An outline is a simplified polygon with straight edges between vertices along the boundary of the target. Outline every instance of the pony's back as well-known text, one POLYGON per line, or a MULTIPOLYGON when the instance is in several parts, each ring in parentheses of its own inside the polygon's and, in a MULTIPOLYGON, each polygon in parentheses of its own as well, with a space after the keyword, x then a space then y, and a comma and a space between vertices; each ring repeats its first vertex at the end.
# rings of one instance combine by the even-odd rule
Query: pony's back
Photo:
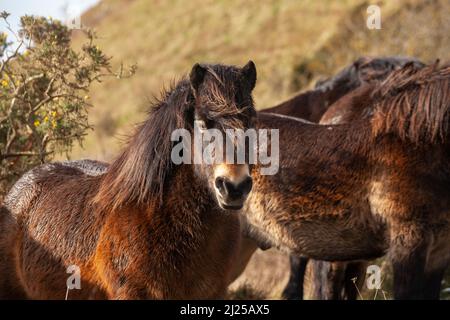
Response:
POLYGON ((107 163, 94 160, 85 159, 83 160, 58 162, 43 164, 32 169, 25 173, 13 186, 5 198, 4 205, 12 214, 18 214, 28 208, 35 199, 41 193, 41 181, 51 178, 58 180, 58 176, 64 177, 66 178, 71 176, 75 177, 86 176, 97 176, 105 173, 108 167, 107 163))

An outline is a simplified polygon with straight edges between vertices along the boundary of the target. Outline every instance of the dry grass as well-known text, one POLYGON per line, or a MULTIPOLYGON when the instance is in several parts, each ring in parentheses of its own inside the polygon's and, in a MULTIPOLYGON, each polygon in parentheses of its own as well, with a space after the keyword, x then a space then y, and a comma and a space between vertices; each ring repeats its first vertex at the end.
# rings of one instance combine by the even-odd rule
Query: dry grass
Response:
POLYGON ((198 0, 186 1, 105 0, 88 12, 82 20, 83 25, 94 26, 101 38, 99 45, 114 56, 114 60, 138 64, 138 72, 132 79, 125 81, 110 80, 94 88, 91 93, 91 100, 95 107, 91 112, 92 124, 97 125, 107 112, 115 122, 117 129, 113 135, 103 133, 99 127, 96 134, 92 133, 86 141, 84 150, 75 149, 72 157, 92 157, 100 159, 110 159, 115 153, 119 146, 117 137, 129 131, 130 125, 143 119, 148 98, 158 94, 163 84, 188 72, 193 64, 198 61, 219 62, 242 65, 250 59, 254 60, 258 69, 258 83, 254 95, 258 108, 268 107, 292 95, 291 81, 295 65, 309 53, 316 51, 332 32, 340 18, 362 1, 299 1, 295 0, 277 1, 273 0, 203 1, 198 0), (106 144, 106 148, 99 147, 99 140, 102 145, 106 144))
POLYGON ((281 299, 282 292, 288 280, 289 274, 289 260, 288 256, 274 249, 265 251, 257 250, 247 266, 243 274, 231 284, 230 289, 229 298, 234 299, 281 299))
POLYGON ((243 64, 250 59, 254 60, 258 69, 258 83, 254 94, 257 108, 268 107, 286 99, 296 91, 309 85, 311 81, 329 75, 361 55, 407 55, 430 61, 438 57, 445 60, 450 58, 448 35, 450 31, 450 3, 445 0, 428 1, 423 0, 379 1, 382 14, 382 30, 370 30, 366 28, 366 9, 369 3, 363 0, 327 1, 299 0, 255 0, 189 1, 103 0, 100 4, 88 11, 82 19, 82 23, 95 28, 101 37, 100 46, 113 55, 115 62, 138 63, 139 69, 135 77, 128 81, 110 80, 94 88, 91 95, 94 108, 89 116, 98 131, 87 138, 84 149, 76 148, 72 154, 72 158, 87 157, 111 160, 120 146, 118 138, 129 131, 131 124, 143 120, 148 99, 159 93, 162 85, 186 73, 195 62, 201 61, 243 64), (114 126, 106 126, 109 130, 103 130, 106 121, 111 121, 114 126), (111 119, 104 119, 106 113, 111 119))
POLYGON ((361 22, 366 18, 366 9, 369 2, 365 2, 355 7, 346 15, 342 17, 338 30, 315 52, 307 56, 294 67, 296 71, 292 80, 293 88, 298 89, 305 85, 305 77, 309 74, 332 74, 338 67, 352 62, 361 55, 380 56, 395 55, 416 57, 426 62, 433 62, 438 58, 444 61, 450 60, 450 43, 447 38, 450 31, 450 2, 443 0, 428 1, 418 0, 409 0, 405 1, 379 1, 382 17, 382 30, 370 30, 366 28, 361 28, 361 22))

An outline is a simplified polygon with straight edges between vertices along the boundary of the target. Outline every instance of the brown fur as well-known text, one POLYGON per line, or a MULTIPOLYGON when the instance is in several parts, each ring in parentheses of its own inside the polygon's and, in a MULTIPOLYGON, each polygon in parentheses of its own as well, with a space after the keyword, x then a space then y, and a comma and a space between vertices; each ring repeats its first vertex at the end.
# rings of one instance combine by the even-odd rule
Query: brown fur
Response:
MULTIPOLYGON (((361 103, 369 99, 371 92, 371 85, 385 79, 392 71, 397 70, 407 64, 411 64, 418 68, 425 66, 419 61, 411 58, 395 57, 382 57, 378 58, 366 57, 361 57, 334 76, 317 83, 314 90, 306 91, 275 107, 263 110, 262 112, 269 112, 302 118, 309 121, 316 122, 321 118, 321 123, 347 123, 362 118, 368 108, 360 108, 361 103), (361 94, 362 89, 366 94, 361 94)), ((291 273, 289 281, 282 295, 289 299, 301 299, 303 295, 303 281, 307 258, 291 256, 291 273)), ((358 275, 347 273, 342 269, 342 273, 353 277, 358 275)), ((346 296, 355 296, 353 291, 346 296)), ((320 286, 321 282, 314 285, 320 286)), ((333 288, 338 287, 333 284, 333 288)), ((340 262, 339 266, 344 265, 340 262)))
MULTIPOLYGON (((124 151, 108 168, 101 168, 95 174, 77 163, 54 163, 35 168, 21 178, 9 193, 0 212, 0 298, 63 299, 66 291, 67 267, 76 264, 81 270, 81 290, 70 290, 70 298, 149 299, 185 299, 222 297, 229 281, 231 266, 239 249, 240 237, 240 224, 238 215, 220 209, 212 191, 215 166, 191 165, 185 164, 174 166, 170 160, 171 143, 170 136, 173 129, 184 128, 191 130, 195 117, 219 129, 238 126, 245 128, 251 126, 254 113, 251 92, 257 79, 253 62, 241 69, 229 66, 215 65, 194 66, 190 79, 180 81, 172 90, 168 91, 150 112, 149 117, 136 131, 124 151)), ((232 174, 243 165, 227 165, 227 170, 232 174)))
MULTIPOLYGON (((346 94, 363 83, 378 80, 385 74, 387 69, 392 70, 394 67, 405 64, 410 59, 392 57, 380 59, 375 59, 367 57, 361 57, 353 63, 342 70, 336 75, 317 83, 314 90, 309 90, 298 94, 292 98, 274 107, 261 110, 264 113, 274 113, 304 119, 308 121, 317 122, 332 104, 337 101, 346 94)), ((240 263, 237 263, 234 271, 235 277, 231 278, 234 280, 243 272, 247 263, 257 248, 268 249, 270 245, 256 242, 244 234, 244 239, 240 256, 240 263)), ((296 279, 303 279, 303 273, 299 276, 293 267, 291 270, 292 278, 289 282, 288 287, 285 291, 284 296, 289 295, 288 299, 297 299, 300 290, 296 279)), ((296 265, 302 263, 294 261, 296 265)), ((291 257, 292 261, 298 258, 291 257)))
POLYGON ((426 72, 415 73, 413 85, 401 86, 389 80, 399 74, 405 74, 407 67, 393 75, 375 91, 392 93, 385 97, 392 102, 387 118, 381 95, 374 94, 375 118, 357 121, 351 124, 335 126, 317 126, 277 116, 259 114, 259 126, 280 129, 280 140, 281 170, 276 176, 254 176, 254 190, 244 212, 248 221, 252 226, 253 235, 291 252, 323 260, 349 260, 374 258, 388 252, 394 267, 394 289, 396 298, 435 298, 439 296, 439 276, 449 263, 450 202, 446 194, 450 184, 446 122, 450 106, 447 93, 441 93, 438 99, 433 99, 429 108, 423 108, 422 101, 426 101, 434 91, 432 87, 448 90, 447 67, 429 66, 426 72), (409 105, 394 103, 397 95, 407 97, 409 105), (427 110, 437 110, 441 116, 427 116, 427 110), (296 144, 286 143, 294 136, 296 144))
POLYGON ((366 105, 366 102, 370 100, 374 88, 374 84, 365 84, 360 87, 352 91, 341 98, 331 105, 327 111, 323 115, 319 123, 322 124, 337 124, 350 123, 360 119, 369 117, 373 113, 373 109, 366 105))
POLYGON ((318 122, 323 113, 327 110, 328 103, 326 96, 325 98, 326 93, 316 90, 308 90, 310 91, 303 92, 295 96, 287 101, 280 104, 274 107, 269 108, 261 110, 261 112, 266 113, 273 113, 297 117, 314 122, 318 122))
MULTIPOLYGON (((311 260, 306 271, 309 275, 306 281, 307 290, 306 295, 311 299, 354 299, 358 298, 358 290, 355 285, 361 290, 364 281, 367 262, 350 262, 352 263, 316 261, 311 260), (352 282, 356 279, 356 283, 352 282)), ((367 102, 372 100, 373 91, 377 82, 384 79, 377 78, 374 83, 365 84, 347 94, 331 105, 320 120, 320 124, 335 124, 350 123, 357 120, 372 117, 374 110, 374 105, 367 102)), ((402 78, 402 73, 406 70, 418 70, 424 66, 417 62, 410 61, 408 67, 401 72, 396 74, 394 78, 402 78)), ((388 68, 388 72, 380 73, 387 78, 392 70, 388 68)), ((390 82, 396 83, 396 81, 391 79, 390 82)))
MULTIPOLYGON (((387 127, 382 114, 387 114, 386 120, 398 118, 405 119, 411 116, 407 108, 402 109, 405 114, 388 116, 393 103, 392 95, 395 95, 394 91, 401 87, 409 87, 409 91, 403 91, 401 96, 395 98, 394 108, 396 103, 402 103, 410 107, 408 92, 416 92, 423 95, 419 99, 421 107, 428 110, 423 113, 416 113, 414 118, 415 122, 409 129, 419 126, 410 135, 417 141, 420 137, 415 135, 415 132, 420 132, 420 127, 425 125, 423 116, 428 115, 437 116, 434 123, 445 123, 446 119, 438 119, 444 115, 436 110, 429 111, 433 107, 432 102, 442 107, 443 103, 428 100, 423 96, 429 89, 417 90, 417 88, 437 77, 445 77, 445 75, 433 74, 433 66, 420 70, 423 66, 410 63, 407 67, 389 77, 374 93, 373 86, 368 85, 355 90, 342 98, 332 105, 319 122, 324 124, 347 123, 363 118, 368 118, 372 116, 375 108, 383 108, 384 110, 377 109, 380 126, 387 127), (381 106, 367 102, 377 96, 382 100, 381 106), (426 79, 425 83, 421 79, 426 79)), ((312 262, 310 268, 311 279, 319 279, 325 275, 328 270, 335 270, 326 276, 329 281, 313 281, 309 283, 310 297, 330 299, 336 297, 356 297, 355 289, 351 282, 351 278, 357 278, 360 284, 364 278, 366 262, 354 262, 349 265, 340 262, 331 267, 328 262, 312 262), (333 278, 342 286, 331 285, 333 278), (350 275, 344 282, 338 279, 350 275), (351 290, 343 290, 344 286, 351 290)), ((441 95, 446 93, 445 88, 434 87, 430 89, 439 91, 428 93, 435 99, 448 100, 441 95)), ((429 127, 432 131, 427 133, 422 137, 433 140, 443 136, 436 134, 436 128, 429 127)), ((397 130, 401 136, 406 137, 405 128, 397 123, 397 130)), ((443 69, 442 73, 448 72, 443 69)))

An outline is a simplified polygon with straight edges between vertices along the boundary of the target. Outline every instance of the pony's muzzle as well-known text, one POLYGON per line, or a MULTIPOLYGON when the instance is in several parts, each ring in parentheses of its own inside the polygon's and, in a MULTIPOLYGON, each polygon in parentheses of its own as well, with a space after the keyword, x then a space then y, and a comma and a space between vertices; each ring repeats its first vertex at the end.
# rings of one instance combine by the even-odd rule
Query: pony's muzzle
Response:
POLYGON ((250 176, 246 176, 243 180, 238 181, 234 181, 222 176, 220 176, 215 179, 215 187, 219 195, 219 203, 221 207, 225 209, 238 210, 242 208, 245 201, 252 188, 252 179, 250 176))

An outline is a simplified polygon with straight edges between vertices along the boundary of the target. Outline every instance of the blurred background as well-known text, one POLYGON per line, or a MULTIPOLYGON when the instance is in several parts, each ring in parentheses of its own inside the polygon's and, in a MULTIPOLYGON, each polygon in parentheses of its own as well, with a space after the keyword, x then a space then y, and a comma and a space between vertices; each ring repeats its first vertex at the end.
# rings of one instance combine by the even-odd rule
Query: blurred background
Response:
MULTIPOLYGON (((60 1, 0 0, 0 10, 11 12, 10 23, 15 28, 22 14, 33 14, 65 20, 79 11, 81 26, 94 28, 98 36, 97 43, 105 52, 113 57, 112 64, 117 67, 120 63, 137 64, 136 75, 125 81, 108 79, 92 87, 87 98, 93 107, 89 110, 89 121, 93 126, 81 146, 75 146, 69 154, 71 159, 88 158, 110 161, 117 153, 125 136, 134 124, 143 120, 150 101, 161 89, 188 72, 195 62, 205 62, 243 65, 250 59, 257 63, 258 77, 254 98, 258 109, 270 107, 287 99, 299 91, 310 88, 315 81, 331 75, 361 56, 390 56, 394 55, 415 57, 427 63, 440 59, 445 61, 450 59, 450 2, 446 0, 353 1, 275 0, 108 0, 60 1), (381 8, 381 29, 369 29, 366 24, 368 6, 374 4, 381 8)), ((264 253, 258 252, 252 260, 244 275, 232 286, 236 297, 261 297, 278 298, 287 280, 287 257, 277 252, 264 253)), ((80 47, 85 38, 79 30, 73 29, 72 36, 74 48, 80 47)))
MULTIPOLYGON (((112 158, 120 146, 116 138, 129 131, 129 126, 142 120, 150 99, 159 93, 163 85, 169 85, 171 81, 187 73, 195 62, 217 62, 242 65, 251 59, 256 63, 258 71, 258 83, 254 93, 257 108, 261 109, 272 106, 287 99, 300 90, 308 88, 316 80, 330 75, 362 55, 378 56, 389 55, 413 56, 427 62, 431 62, 438 58, 445 61, 450 58, 450 2, 445 0, 409 0, 387 1, 331 0, 195 0, 188 1, 174 0, 43 0, 0 0, 0 9, 11 13, 9 19, 12 27, 18 27, 19 17, 25 13, 65 20, 74 14, 81 13, 81 26, 95 29, 99 37, 97 43, 105 52, 113 57, 113 63, 136 63, 138 67, 135 77, 123 82, 112 79, 95 86, 90 91, 91 102, 94 107, 90 112, 90 121, 96 128, 88 135, 83 148, 75 148, 70 155, 75 158, 86 157, 108 160, 112 158), (381 29, 369 29, 366 24, 368 14, 366 10, 370 4, 377 4, 381 10, 381 29)), ((74 46, 80 45, 83 41, 81 32, 74 28, 72 32, 74 46)))
MULTIPOLYGON (((267 108, 285 100, 300 90, 308 88, 316 80, 330 75, 362 55, 380 56, 387 55, 413 56, 429 63, 437 58, 448 60, 450 56, 450 2, 445 0, 360 1, 356 0, 323 1, 305 0, 198 0, 185 1, 171 0, 92 0, 70 1, 59 0, 29 1, 2 0, 0 7, 11 13, 12 25, 23 14, 36 14, 64 20, 81 11, 81 24, 85 27, 94 28, 99 37, 97 43, 108 54, 113 56, 113 63, 136 63, 138 67, 137 74, 128 81, 109 80, 92 88, 89 93, 93 107, 89 116, 94 129, 85 140, 84 148, 75 148, 70 155, 74 158, 86 157, 109 160, 115 155, 120 145, 120 137, 129 131, 131 125, 142 120, 149 101, 154 95, 158 95, 163 85, 169 85, 172 80, 187 73, 195 62, 217 62, 242 65, 251 59, 256 63, 258 71, 258 82, 254 95, 257 108, 267 108), (381 29, 369 29, 366 25, 368 14, 366 10, 370 4, 377 4, 381 9, 381 29)), ((74 29, 72 33, 75 47, 83 41, 81 33, 74 29)))

